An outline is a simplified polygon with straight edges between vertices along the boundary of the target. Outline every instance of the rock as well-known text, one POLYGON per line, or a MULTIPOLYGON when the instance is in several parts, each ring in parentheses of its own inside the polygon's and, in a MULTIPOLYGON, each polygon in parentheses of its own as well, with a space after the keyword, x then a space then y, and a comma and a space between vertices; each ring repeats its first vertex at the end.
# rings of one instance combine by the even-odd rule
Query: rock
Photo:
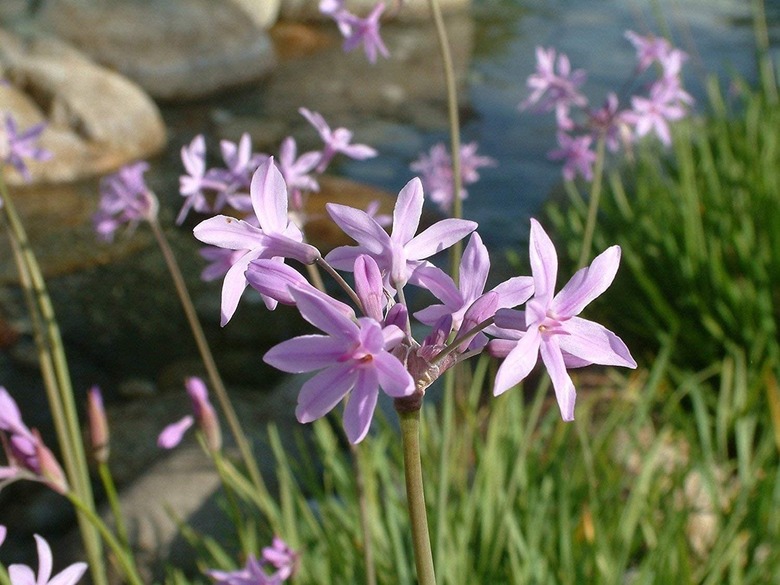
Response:
POLYGON ((204 0, 107 0, 96 3, 82 3, 71 0, 50 0, 43 9, 41 19, 44 26, 76 46, 99 62, 120 72, 135 81, 154 97, 164 99, 199 98, 230 87, 256 80, 269 72, 275 61, 272 44, 267 33, 235 3, 204 0))
MULTIPOLYGON (((385 18, 390 18, 402 20, 424 20, 431 19, 430 0, 384 0, 386 5, 385 18)), ((292 20, 320 19, 325 18, 318 10, 318 2, 310 0, 281 0, 281 18, 292 20)), ((346 0, 346 8, 352 12, 360 16, 366 15, 372 10, 379 0, 346 0)), ((467 10, 470 6, 470 0, 437 0, 443 13, 449 13, 467 10)))
MULTIPOLYGON (((0 74, 11 83, 0 88, 0 111, 12 113, 21 130, 43 121, 47 124, 38 144, 53 154, 50 160, 43 162, 31 161, 29 165, 33 182, 59 183, 109 172, 128 162, 153 155, 164 147, 166 140, 165 128, 157 106, 134 84, 116 73, 94 64, 73 48, 55 39, 38 36, 23 39, 0 29, 0 74)), ((16 172, 8 172, 9 183, 18 184, 23 180, 16 172)))
POLYGON ((267 29, 276 23, 279 12, 281 0, 231 0, 247 13, 254 23, 261 28, 267 29))

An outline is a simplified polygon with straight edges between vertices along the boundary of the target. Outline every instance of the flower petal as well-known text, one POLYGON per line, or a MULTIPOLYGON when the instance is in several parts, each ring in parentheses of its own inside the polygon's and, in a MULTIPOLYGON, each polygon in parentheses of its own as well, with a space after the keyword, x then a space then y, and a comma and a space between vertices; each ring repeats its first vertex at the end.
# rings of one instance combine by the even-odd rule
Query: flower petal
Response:
POLYGON ((358 371, 356 383, 348 399, 344 412, 343 425, 350 443, 355 444, 363 440, 368 432, 378 398, 378 387, 377 372, 372 368, 363 368, 358 371))
POLYGON ((157 441, 158 448, 171 449, 177 446, 181 441, 185 433, 194 423, 194 419, 191 415, 187 415, 178 421, 169 425, 167 425, 159 435, 157 441))
POLYGON ((353 270, 355 261, 360 255, 372 253, 363 246, 340 246, 330 251, 325 257, 325 261, 335 269, 348 271, 353 270))
POLYGON ((477 222, 451 218, 437 222, 419 234, 405 245, 407 260, 423 260, 449 247, 474 231, 478 226, 477 222))
POLYGON ((558 293, 553 300, 550 308, 557 316, 573 316, 579 314, 583 308, 604 292, 612 284, 620 262, 621 248, 615 244, 597 256, 590 265, 577 271, 565 286, 558 293))
POLYGON ((34 536, 36 543, 38 558, 38 582, 42 584, 48 583, 52 571, 53 559, 51 549, 49 545, 45 539, 39 535, 35 534, 34 536))
POLYGON ((8 574, 13 585, 36 585, 36 578, 32 569, 25 565, 17 564, 13 564, 8 567, 8 574))
POLYGON ((479 297, 483 293, 487 280, 490 267, 490 262, 488 252, 479 235, 477 232, 473 232, 463 253, 460 264, 460 288, 465 302, 469 303, 479 297))
POLYGON ((557 255, 553 244, 539 222, 532 218, 531 225, 529 248, 530 260, 534 282, 534 295, 546 308, 553 298, 558 266, 557 255))
POLYGON ((324 332, 338 338, 353 341, 358 339, 360 329, 356 323, 342 311, 335 309, 333 305, 333 299, 325 300, 328 296, 313 288, 307 289, 291 289, 291 293, 302 316, 310 323, 324 332))
POLYGON ((636 368, 637 365, 624 342, 614 333, 597 323, 579 317, 575 317, 561 324, 565 334, 560 335, 557 342, 561 349, 575 357, 594 364, 621 366, 632 368, 636 368))
POLYGON ((234 314, 247 283, 245 276, 246 269, 250 261, 256 258, 256 253, 248 252, 236 261, 227 272, 223 281, 221 296, 221 326, 224 327, 234 314))
POLYGON ((497 396, 519 383, 528 375, 538 361, 541 336, 537 328, 531 328, 522 336, 513 350, 509 353, 500 366, 496 374, 493 393, 497 396))
POLYGON ((296 408, 296 416, 300 423, 307 423, 320 418, 332 410, 353 387, 357 379, 357 372, 351 363, 344 363, 326 369, 316 375, 303 384, 298 397, 298 404, 296 408))
POLYGON ((382 352, 373 356, 373 363, 377 373, 379 384, 385 393, 393 397, 401 397, 410 395, 415 389, 412 377, 398 358, 387 352, 382 352))
POLYGON ((427 263, 417 268, 410 277, 409 282, 414 285, 428 290, 454 312, 464 305, 464 300, 459 290, 451 277, 439 268, 431 264, 427 263))
POLYGON ((263 361, 280 370, 291 373, 300 373, 313 371, 334 365, 348 350, 343 339, 320 335, 305 335, 284 341, 271 348, 263 357, 263 361))
POLYGON ((360 255, 356 260, 354 266, 355 289, 356 293, 361 301, 365 315, 377 321, 382 321, 382 310, 386 304, 381 273, 376 262, 371 256, 365 255, 360 255))
POLYGON ((547 336, 542 339, 540 347, 540 353, 552 381, 560 411, 564 421, 569 421, 574 420, 574 409, 576 397, 576 391, 569 375, 566 369, 560 347, 558 345, 559 336, 547 336))
POLYGON ((219 215, 200 222, 193 230, 193 235, 202 242, 212 245, 233 250, 252 249, 262 246, 265 239, 262 230, 242 220, 223 215, 219 215))
POLYGON ((393 215, 392 234, 391 239, 398 244, 403 245, 410 241, 414 236, 418 228, 423 206, 423 189, 421 180, 418 178, 414 178, 407 183, 399 192, 393 215))
POLYGON ((498 304, 499 308, 513 308, 526 302, 534 293, 534 282, 532 277, 524 276, 518 276, 509 279, 493 288, 492 290, 500 295, 498 304))
POLYGON ((283 176, 274 163, 273 156, 259 166, 252 177, 250 188, 250 194, 253 208, 262 229, 267 233, 282 233, 289 222, 287 211, 287 188, 283 176))
POLYGON ((79 562, 71 565, 59 573, 52 579, 49 581, 47 585, 73 585, 79 581, 85 572, 88 566, 85 562, 79 562))
POLYGON ((373 255, 381 254, 390 244, 390 238, 383 228, 371 217, 363 211, 352 207, 333 203, 328 203, 325 208, 333 220, 340 228, 373 255))

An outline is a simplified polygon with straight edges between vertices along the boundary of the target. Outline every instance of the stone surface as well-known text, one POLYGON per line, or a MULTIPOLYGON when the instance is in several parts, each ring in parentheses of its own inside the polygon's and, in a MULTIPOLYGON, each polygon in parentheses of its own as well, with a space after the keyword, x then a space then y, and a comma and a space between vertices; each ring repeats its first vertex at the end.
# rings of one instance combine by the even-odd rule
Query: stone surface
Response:
MULTIPOLYGON (((39 144, 53 153, 50 161, 29 163, 33 182, 58 183, 110 172, 131 161, 153 155, 165 146, 166 134, 159 109, 138 86, 114 72, 95 64, 79 52, 61 41, 42 35, 21 37, 0 29, 0 75, 11 83, 0 87, 0 112, 11 112, 21 129, 40 122, 48 124, 39 144)), ((10 170, 8 176, 10 183, 20 183, 22 178, 10 170)))
POLYGON ((199 98, 230 87, 256 80, 270 71, 275 60, 272 44, 267 33, 235 3, 209 0, 107 0, 88 4, 72 0, 48 0, 40 16, 43 26, 72 43, 97 61, 118 71, 135 81, 154 97, 163 99, 186 98, 199 98))
MULTIPOLYGON (((386 5, 385 19, 412 20, 423 20, 431 18, 430 0, 384 0, 386 5)), ((281 0, 281 17, 291 20, 319 19, 324 18, 318 11, 319 2, 310 0, 281 0)), ((347 9, 360 16, 368 14, 372 10, 379 0, 346 0, 347 9)), ((470 6, 472 0, 437 0, 443 13, 449 13, 467 10, 470 6)))
POLYGON ((230 0, 244 10, 253 22, 262 28, 268 28, 276 23, 280 8, 281 0, 230 0))

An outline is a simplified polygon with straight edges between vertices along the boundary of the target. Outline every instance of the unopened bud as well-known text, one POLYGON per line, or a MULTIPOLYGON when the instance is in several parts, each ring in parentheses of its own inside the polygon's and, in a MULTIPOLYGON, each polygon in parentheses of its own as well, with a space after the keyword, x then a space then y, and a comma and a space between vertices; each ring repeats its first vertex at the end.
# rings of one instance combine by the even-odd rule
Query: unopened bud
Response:
POLYGON ((208 394, 206 386, 202 379, 195 377, 186 378, 185 385, 188 393, 191 399, 194 413, 199 426, 205 437, 209 450, 214 451, 220 451, 222 443, 221 431, 217 415, 208 398, 208 394))
POLYGON ((35 450, 41 476, 46 485, 55 491, 61 494, 65 494, 69 491, 69 486, 64 472, 51 451, 44 444, 37 430, 32 430, 36 440, 35 450))
POLYGON ((110 436, 109 429, 101 392, 98 386, 94 386, 88 391, 87 398, 87 410, 89 429, 90 445, 93 458, 98 463, 107 463, 110 449, 110 436))

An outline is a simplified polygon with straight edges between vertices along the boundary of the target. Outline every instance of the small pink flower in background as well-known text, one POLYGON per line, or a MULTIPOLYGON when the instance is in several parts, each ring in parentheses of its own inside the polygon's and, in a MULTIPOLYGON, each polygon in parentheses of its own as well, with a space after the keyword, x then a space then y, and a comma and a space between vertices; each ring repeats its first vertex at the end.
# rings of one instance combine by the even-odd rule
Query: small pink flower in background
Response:
POLYGON ((637 95, 632 97, 632 110, 625 114, 625 119, 635 127, 636 136, 640 138, 652 132, 656 135, 661 142, 667 147, 671 145, 671 136, 668 122, 682 119, 686 115, 686 111, 674 94, 670 94, 663 86, 654 86, 648 99, 637 95))
MULTIPOLYGON (((428 153, 421 154, 418 159, 410 165, 410 169, 419 174, 429 199, 437 204, 443 212, 448 213, 452 211, 454 196, 454 183, 451 157, 447 148, 443 143, 438 143, 432 147, 428 153)), ((479 178, 478 168, 496 165, 496 161, 490 157, 477 155, 476 151, 478 146, 476 142, 462 145, 460 150, 461 178, 463 187, 475 183, 479 178)), ((465 188, 461 188, 460 199, 465 199, 468 194, 465 188)))
POLYGON ((563 174, 564 178, 571 181, 579 174, 588 181, 592 180, 593 176, 593 168, 596 158, 596 154, 591 148, 593 138, 589 135, 585 135, 576 137, 572 137, 563 132, 558 132, 558 138, 559 148, 553 150, 548 153, 549 158, 553 160, 564 160, 563 174))
POLYGON ((273 536, 272 545, 262 549, 262 559, 277 570, 276 574, 280 579, 285 580, 294 575, 299 561, 299 554, 290 547, 284 540, 277 536, 273 536))
POLYGON ((250 554, 243 568, 232 571, 210 570, 206 572, 214 581, 215 585, 281 585, 285 580, 277 574, 267 574, 264 568, 264 563, 260 561, 254 556, 250 554))
POLYGON ((494 394, 499 395, 523 380, 536 364, 540 356, 551 377, 563 420, 573 420, 576 391, 566 369, 593 364, 614 365, 635 368, 636 364, 622 340, 613 333, 597 323, 577 317, 583 308, 607 289, 614 279, 620 260, 620 248, 614 245, 595 258, 589 267, 579 270, 558 294, 554 296, 558 263, 556 249, 540 224, 531 219, 530 256, 535 296, 526 304, 525 311, 501 309, 496 312, 495 325, 489 332, 499 338, 490 342, 494 354, 505 358, 499 367, 495 377, 494 394))
POLYGON ((303 211, 303 201, 302 192, 314 192, 319 191, 319 185, 316 179, 311 175, 321 158, 321 153, 317 151, 306 152, 298 158, 296 140, 292 137, 286 137, 280 147, 278 162, 278 167, 286 183, 289 193, 290 205, 294 211, 299 212, 303 211))
POLYGON ((144 178, 144 174, 150 166, 145 162, 136 162, 123 167, 116 173, 103 178, 100 183, 100 198, 98 210, 93 217, 93 225, 99 237, 106 241, 112 241, 117 229, 124 224, 128 224, 131 230, 135 228, 139 222, 155 220, 158 210, 158 202, 146 185, 144 178))
POLYGON ((190 377, 185 380, 186 390, 190 398, 193 412, 193 416, 187 415, 178 421, 167 426, 160 434, 158 438, 158 446, 167 449, 171 449, 179 444, 184 434, 193 424, 197 422, 206 440, 207 445, 211 451, 220 451, 222 443, 220 425, 215 411, 209 400, 207 388, 203 380, 197 377, 190 377))
POLYGON ((635 47, 637 54, 637 71, 641 73, 648 69, 653 62, 663 62, 669 55, 672 50, 672 46, 667 39, 653 35, 642 36, 633 31, 627 30, 624 35, 635 47))
POLYGON ((30 173, 25 163, 25 159, 44 161, 51 159, 52 153, 38 146, 37 143, 45 127, 44 123, 37 124, 20 133, 16 121, 10 114, 6 114, 4 128, 0 128, 0 162, 12 165, 26 181, 30 181, 30 173))
POLYGON ((72 564, 52 578, 53 559, 50 547, 44 538, 36 534, 34 537, 36 541, 39 563, 37 576, 30 566, 18 564, 13 564, 8 567, 8 575, 12 585, 73 585, 80 580, 87 568, 87 564, 82 562, 72 564))
POLYGON ((203 135, 197 135, 189 145, 181 147, 181 156, 184 167, 188 174, 180 176, 180 194, 185 197, 185 201, 176 220, 177 225, 181 225, 191 209, 199 213, 208 213, 212 211, 205 193, 206 190, 222 190, 222 183, 215 180, 213 171, 207 170, 205 161, 206 151, 205 139, 203 135))
POLYGON ((382 2, 377 3, 367 17, 361 18, 348 11, 344 6, 343 0, 321 0, 319 7, 321 13, 331 18, 336 22, 341 33, 345 37, 343 48, 344 52, 349 52, 362 44, 366 56, 370 63, 374 64, 380 54, 385 58, 389 57, 389 52, 380 35, 380 19, 386 5, 382 2))
POLYGON ((194 417, 191 415, 186 415, 176 422, 165 427, 158 437, 157 443, 158 447, 166 449, 171 449, 179 445, 186 431, 194 425, 194 417))
POLYGON ((320 113, 309 111, 305 108, 299 108, 299 112, 310 122, 319 133, 324 145, 315 169, 317 173, 322 173, 336 154, 341 153, 353 159, 362 160, 377 156, 377 151, 371 147, 363 144, 351 144, 353 133, 346 128, 340 127, 332 130, 320 113))

